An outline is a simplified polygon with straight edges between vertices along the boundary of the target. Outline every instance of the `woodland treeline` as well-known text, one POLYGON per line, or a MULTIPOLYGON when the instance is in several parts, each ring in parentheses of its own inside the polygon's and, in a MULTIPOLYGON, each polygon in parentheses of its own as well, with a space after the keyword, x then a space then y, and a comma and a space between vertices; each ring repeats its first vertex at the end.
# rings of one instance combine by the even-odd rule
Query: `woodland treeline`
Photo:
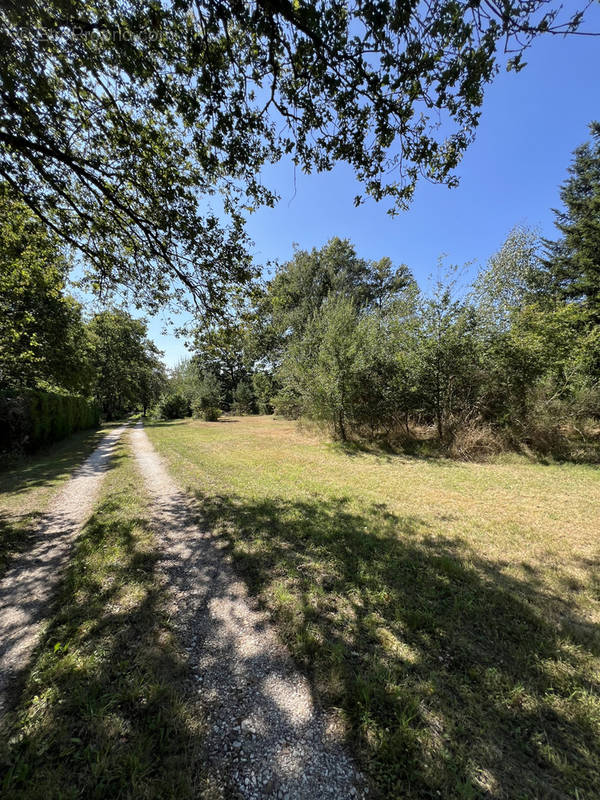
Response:
POLYGON ((217 406, 241 413, 273 413, 325 423, 336 437, 411 443, 423 438, 459 455, 509 446, 529 445, 537 451, 582 455, 594 450, 600 406, 600 125, 591 125, 592 140, 577 149, 561 192, 562 210, 554 212, 558 235, 554 241, 542 239, 537 231, 517 225, 502 246, 468 286, 460 269, 440 264, 429 291, 420 290, 407 266, 394 267, 388 257, 374 263, 359 257, 349 241, 334 238, 320 250, 297 250, 292 260, 281 266, 273 278, 254 288, 252 296, 233 307, 229 321, 197 330, 192 359, 179 365, 172 378, 172 388, 184 403, 213 419, 217 406))
POLYGON ((239 3, 190 0, 168 3, 26 0, 0 6, 0 290, 0 423, 11 432, 24 419, 22 441, 55 436, 102 414, 113 418, 138 405, 162 417, 192 412, 213 419, 223 410, 274 411, 327 423, 336 435, 391 439, 431 425, 444 448, 474 422, 519 439, 567 425, 584 433, 596 413, 595 323, 598 271, 598 127, 593 128, 594 143, 580 151, 564 191, 557 243, 538 243, 530 232, 517 230, 469 293, 443 276, 432 293, 418 290, 408 269, 362 260, 349 243, 332 240, 322 251, 300 252, 270 280, 260 285, 245 225, 248 214, 278 201, 277 188, 265 185, 265 166, 290 157, 305 173, 328 171, 342 162, 357 176, 356 206, 371 198, 398 214, 409 205, 420 176, 455 187, 460 161, 476 135, 485 92, 501 70, 521 71, 527 50, 540 38, 590 35, 586 3, 568 13, 554 0, 498 4, 437 0, 423 4, 326 2, 318 13, 312 3, 239 3), (135 310, 198 313, 192 358, 167 379, 143 321, 105 303, 112 298, 135 310), (86 312, 72 295, 67 279, 74 274, 86 295, 105 305, 86 312))
POLYGON ((0 451, 30 449, 76 430, 97 424, 100 413, 110 420, 137 407, 145 408, 155 401, 165 387, 166 373, 158 350, 148 338, 146 323, 121 309, 108 307, 91 314, 69 292, 69 276, 77 266, 64 246, 5 184, 0 189, 0 422, 1 432, 0 451))
POLYGON ((89 403, 110 420, 136 409, 163 419, 193 415, 216 421, 224 410, 236 413, 272 413, 323 423, 337 438, 381 441, 406 448, 427 446, 463 456, 523 445, 563 457, 593 457, 596 448, 600 402, 600 125, 593 123, 590 141, 578 148, 561 191, 562 209, 556 212, 557 238, 544 241, 534 229, 514 227, 502 247, 467 285, 464 270, 440 263, 429 287, 420 289, 407 265, 394 266, 388 257, 375 262, 360 257, 350 241, 333 238, 322 249, 299 250, 268 279, 241 287, 215 322, 199 321, 189 345, 193 355, 167 374, 156 346, 149 340, 146 322, 115 306, 89 312, 70 294, 69 279, 79 267, 64 244, 4 183, 0 193, 0 413, 4 430, 12 430, 2 449, 27 445, 27 440, 55 438, 98 418, 81 403, 89 403))

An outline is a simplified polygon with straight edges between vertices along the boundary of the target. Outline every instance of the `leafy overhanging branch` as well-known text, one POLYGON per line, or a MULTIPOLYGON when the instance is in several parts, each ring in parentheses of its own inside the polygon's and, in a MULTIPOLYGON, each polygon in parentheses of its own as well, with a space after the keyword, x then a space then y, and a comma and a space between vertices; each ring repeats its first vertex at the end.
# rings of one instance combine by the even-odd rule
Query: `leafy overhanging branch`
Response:
POLYGON ((390 201, 393 212, 409 203, 419 176, 455 185, 457 164, 475 134, 485 87, 500 66, 499 46, 511 56, 507 66, 521 69, 524 50, 541 34, 589 34, 580 29, 586 7, 563 20, 560 7, 547 0, 485 2, 457 0, 403 1, 281 0, 178 0, 144 3, 134 0, 46 0, 6 1, 0 16, 0 174, 50 227, 82 253, 92 285, 99 291, 126 286, 138 304, 154 310, 169 301, 217 313, 233 286, 246 284, 253 274, 243 217, 261 204, 273 204, 277 197, 261 183, 261 168, 288 153, 303 170, 329 170, 337 160, 350 164, 369 196, 390 201))

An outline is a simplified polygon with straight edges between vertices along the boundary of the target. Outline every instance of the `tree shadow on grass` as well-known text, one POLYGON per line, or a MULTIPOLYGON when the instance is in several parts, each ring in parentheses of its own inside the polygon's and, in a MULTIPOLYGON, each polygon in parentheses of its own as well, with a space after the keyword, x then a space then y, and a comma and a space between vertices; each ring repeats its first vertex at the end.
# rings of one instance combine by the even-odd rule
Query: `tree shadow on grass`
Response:
POLYGON ((158 556, 150 537, 139 534, 148 524, 136 511, 125 518, 118 512, 123 500, 118 492, 101 503, 80 538, 58 597, 56 615, 37 649, 19 708, 4 721, 0 760, 0 784, 3 796, 31 800, 53 798, 198 798, 207 785, 201 753, 202 725, 192 693, 186 659, 177 647, 166 617, 164 589, 156 581, 155 569, 158 556))
POLYGON ((29 548, 34 540, 36 523, 43 517, 42 512, 34 512, 23 514, 6 514, 0 512, 0 576, 3 574, 13 555, 23 552, 29 548))
POLYGON ((213 420, 209 421, 188 417, 186 418, 182 418, 170 420, 144 420, 144 427, 170 427, 184 425, 193 422, 203 425, 211 426, 216 424, 239 423, 238 419, 220 417, 218 420, 213 420))
MULTIPOLYGON (((357 514, 346 498, 292 501, 282 498, 248 500, 235 495, 198 495, 202 522, 224 540, 252 593, 273 612, 286 643, 311 675, 319 696, 326 705, 344 708, 355 748, 381 793, 385 797, 593 798, 600 787, 599 673, 600 633, 572 601, 561 598, 535 566, 521 572, 507 571, 508 564, 483 559, 461 539, 443 537, 418 517, 399 517, 377 503, 357 514)), ((590 563, 582 591, 593 588, 595 565, 590 563)))
MULTIPOLYGON (((82 476, 93 474, 96 467, 83 460, 94 451, 100 457, 110 450, 111 446, 98 431, 88 432, 83 435, 76 435, 67 442, 62 443, 60 449, 50 451, 44 456, 26 461, 21 469, 9 475, 4 475, 0 483, 4 490, 15 495, 19 495, 35 488, 53 484, 63 476, 76 474, 82 476)), ((27 552, 33 547, 40 536, 44 534, 45 512, 38 509, 45 504, 34 495, 33 499, 25 500, 23 504, 35 507, 31 510, 14 512, 10 510, 0 511, 0 578, 11 564, 14 557, 27 552)), ((121 460, 121 456, 112 453, 109 463, 113 466, 121 460)), ((48 556, 47 569, 53 569, 52 556, 48 556)), ((52 542, 48 541, 47 551, 51 552, 52 542)), ((46 560, 46 552, 41 552, 40 557, 46 560)), ((60 509, 54 509, 54 514, 60 514, 60 509)), ((52 497, 48 497, 46 503, 52 502, 52 497)), ((68 525, 70 520, 66 519, 63 524, 68 525)))
POLYGON ((187 423, 191 420, 191 416, 186 418, 182 418, 166 420, 148 419, 144 419, 144 427, 158 427, 158 428, 178 426, 183 425, 187 423))

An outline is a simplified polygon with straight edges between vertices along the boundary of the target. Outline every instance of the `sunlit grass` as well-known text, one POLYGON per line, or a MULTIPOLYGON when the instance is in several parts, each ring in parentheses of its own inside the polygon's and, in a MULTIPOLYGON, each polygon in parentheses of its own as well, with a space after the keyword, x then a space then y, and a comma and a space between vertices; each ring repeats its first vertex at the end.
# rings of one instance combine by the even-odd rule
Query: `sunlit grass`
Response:
POLYGON ((113 460, 113 469, 107 474, 98 507, 79 539, 57 602, 57 612, 37 650, 19 707, 6 723, 0 757, 2 797, 27 800, 57 798, 196 798, 207 788, 202 752, 202 718, 188 674, 188 667, 168 622, 167 598, 156 571, 157 547, 147 521, 147 499, 140 490, 140 479, 125 445, 120 445, 113 460))
POLYGON ((489 464, 458 463, 439 459, 424 460, 346 450, 272 418, 246 418, 214 423, 189 421, 149 426, 149 435, 179 481, 201 500, 204 521, 227 539, 236 563, 252 589, 271 610, 298 661, 307 667, 324 702, 342 709, 357 753, 381 792, 388 797, 596 798, 600 784, 600 598, 599 565, 600 472, 592 466, 534 464, 517 458, 489 464))

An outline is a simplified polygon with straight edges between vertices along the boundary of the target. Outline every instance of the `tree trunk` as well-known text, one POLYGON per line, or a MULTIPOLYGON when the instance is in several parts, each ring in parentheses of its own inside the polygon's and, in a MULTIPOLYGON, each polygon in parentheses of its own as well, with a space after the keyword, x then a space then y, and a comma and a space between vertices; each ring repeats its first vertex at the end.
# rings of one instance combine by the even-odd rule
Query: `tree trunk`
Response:
POLYGON ((347 438, 346 433, 344 421, 344 413, 342 408, 338 413, 338 422, 340 437, 342 441, 346 441, 347 438))
POLYGON ((444 433, 443 428, 443 424, 441 408, 438 406, 436 409, 436 421, 438 436, 441 442, 443 440, 443 435, 444 433))

